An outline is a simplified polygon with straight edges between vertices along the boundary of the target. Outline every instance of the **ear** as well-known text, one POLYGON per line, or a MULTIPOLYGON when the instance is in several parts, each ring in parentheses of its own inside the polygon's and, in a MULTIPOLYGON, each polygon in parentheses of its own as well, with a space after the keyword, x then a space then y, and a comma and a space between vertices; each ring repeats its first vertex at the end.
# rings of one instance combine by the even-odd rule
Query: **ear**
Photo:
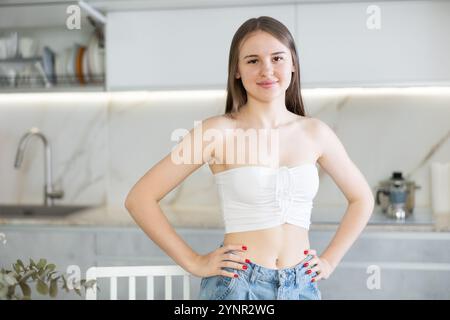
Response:
POLYGON ((237 71, 235 76, 237 80, 238 78, 239 80, 240 76, 239 71, 238 73, 237 71))

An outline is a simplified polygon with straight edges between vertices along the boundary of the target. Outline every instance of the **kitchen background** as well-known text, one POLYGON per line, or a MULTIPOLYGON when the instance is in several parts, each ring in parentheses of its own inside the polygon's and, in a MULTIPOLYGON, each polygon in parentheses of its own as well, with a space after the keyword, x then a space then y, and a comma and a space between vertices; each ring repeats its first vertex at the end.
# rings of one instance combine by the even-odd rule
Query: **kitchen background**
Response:
MULTIPOLYGON (((302 91, 307 113, 324 121, 332 127, 380 200, 367 227, 330 278, 319 283, 323 299, 450 299, 450 171, 450 42, 450 3, 443 1, 295 1, 278 5, 276 1, 215 1, 213 5, 200 1, 86 1, 88 5, 71 1, 3 1, 0 7, 0 116, 0 267, 8 268, 19 258, 23 260, 46 258, 63 270, 72 265, 79 266, 83 275, 90 266, 174 264, 135 224, 123 206, 125 196, 136 181, 175 146, 170 134, 177 128, 191 129, 196 121, 224 112, 228 51, 233 33, 247 18, 268 15, 283 21, 295 38, 300 60, 302 91), (415 208, 405 219, 395 219, 382 211, 386 184, 394 172, 401 172, 408 183, 408 200, 415 208), (51 151, 52 185, 64 195, 54 199, 54 208, 43 207, 46 159, 42 142, 35 136, 28 142, 19 169, 14 166, 20 140, 30 128, 39 129, 48 140, 51 151), (79 6, 80 29, 69 29, 67 20, 78 12, 66 9, 71 5, 79 6), (368 286, 372 266, 379 266, 381 280, 379 289, 368 286), (381 27, 372 29, 377 16, 381 27), (62 212, 72 206, 73 212, 62 212), (22 208, 36 206, 26 212, 22 208)), ((163 211, 181 236, 198 252, 206 253, 217 247, 223 237, 223 224, 213 179, 208 166, 203 166, 160 201, 163 211)), ((345 197, 327 174, 320 170, 320 186, 314 204, 310 234, 312 248, 322 251, 332 238, 346 209, 345 197)), ((191 297, 197 296, 200 278, 191 277, 191 297)), ((163 298, 163 279, 156 279, 155 298, 163 298)), ((127 298, 126 282, 119 282, 119 298, 127 298)), ((181 282, 174 281, 175 298, 181 298, 181 282)), ((144 287, 137 286, 137 298, 145 298, 144 287)), ((60 293, 59 299, 76 299, 77 295, 60 293)), ((108 290, 102 290, 98 296, 106 300, 108 290)), ((33 299, 47 298, 33 293, 33 299)))

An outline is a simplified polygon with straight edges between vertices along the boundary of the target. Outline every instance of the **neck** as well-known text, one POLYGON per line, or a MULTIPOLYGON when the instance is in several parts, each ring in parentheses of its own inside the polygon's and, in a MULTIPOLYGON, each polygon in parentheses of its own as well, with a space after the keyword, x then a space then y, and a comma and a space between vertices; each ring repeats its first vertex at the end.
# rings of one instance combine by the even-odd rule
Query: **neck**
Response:
POLYGON ((268 102, 256 100, 249 96, 246 104, 240 108, 240 112, 241 112, 247 116, 249 120, 259 127, 264 128, 275 128, 279 126, 287 121, 291 119, 293 114, 286 107, 284 94, 283 96, 268 102))

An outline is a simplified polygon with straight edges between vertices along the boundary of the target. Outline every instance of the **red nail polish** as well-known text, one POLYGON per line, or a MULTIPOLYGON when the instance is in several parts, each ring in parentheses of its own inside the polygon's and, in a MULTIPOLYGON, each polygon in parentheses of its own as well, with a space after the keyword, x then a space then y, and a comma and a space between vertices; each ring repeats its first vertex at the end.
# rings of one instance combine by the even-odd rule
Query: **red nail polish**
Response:
POLYGON ((304 253, 305 255, 308 254, 308 250, 305 250, 304 253))
POLYGON ((306 263, 302 266, 306 267, 310 264, 308 263, 306 263))
POLYGON ((311 281, 311 282, 315 282, 315 281, 314 277, 311 281))
POLYGON ((237 278, 238 276, 238 274, 234 274, 234 277, 237 278))
POLYGON ((307 270, 306 273, 306 274, 310 274, 311 272, 311 270, 307 270))
POLYGON ((247 250, 247 247, 246 246, 242 246, 243 251, 244 250, 247 250))
POLYGON ((250 263, 250 260, 249 259, 245 259, 246 264, 247 263, 250 263))
POLYGON ((245 265, 244 264, 242 268, 245 270, 247 269, 247 266, 245 265))

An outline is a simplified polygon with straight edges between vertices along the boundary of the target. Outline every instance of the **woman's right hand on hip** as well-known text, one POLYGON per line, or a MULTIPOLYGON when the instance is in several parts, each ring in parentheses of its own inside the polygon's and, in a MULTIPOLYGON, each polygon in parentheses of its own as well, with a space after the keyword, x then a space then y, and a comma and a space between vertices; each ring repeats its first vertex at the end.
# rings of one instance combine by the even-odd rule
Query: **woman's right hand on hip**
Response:
POLYGON ((218 275, 233 277, 236 274, 221 268, 226 267, 241 270, 246 268, 246 263, 251 262, 245 256, 245 251, 248 249, 243 245, 227 244, 205 255, 198 255, 194 264, 194 270, 191 270, 191 273, 196 276, 202 277, 206 277, 218 275))

